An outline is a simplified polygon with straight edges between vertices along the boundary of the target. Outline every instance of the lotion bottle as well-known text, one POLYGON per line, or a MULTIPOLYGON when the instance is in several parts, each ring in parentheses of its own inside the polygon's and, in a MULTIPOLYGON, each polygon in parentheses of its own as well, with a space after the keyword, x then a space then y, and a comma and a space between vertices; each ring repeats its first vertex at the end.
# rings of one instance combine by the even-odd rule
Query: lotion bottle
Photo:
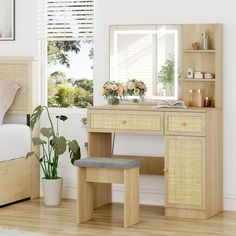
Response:
POLYGON ((203 107, 203 92, 200 88, 199 90, 198 88, 197 93, 196 100, 197 98, 196 102, 196 106, 199 107, 203 107))

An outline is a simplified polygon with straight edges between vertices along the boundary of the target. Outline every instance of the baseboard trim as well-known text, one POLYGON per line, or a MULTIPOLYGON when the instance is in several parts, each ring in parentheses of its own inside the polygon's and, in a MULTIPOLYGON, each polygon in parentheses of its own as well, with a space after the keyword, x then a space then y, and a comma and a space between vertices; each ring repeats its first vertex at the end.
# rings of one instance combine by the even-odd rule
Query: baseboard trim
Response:
POLYGON ((227 211, 236 211, 236 194, 225 194, 223 200, 223 209, 227 211))
MULTIPOLYGON (((140 202, 141 204, 150 205, 158 205, 163 206, 164 204, 164 193, 162 189, 142 188, 140 190, 140 202)), ((223 209, 226 211, 236 211, 236 194, 225 194, 223 198, 223 209)), ((121 185, 114 185, 112 188, 112 198, 113 202, 123 202, 123 186, 121 185)), ((62 198, 75 199, 77 194, 76 191, 76 187, 74 186, 64 186, 62 190, 62 198)), ((43 195, 42 190, 42 186, 40 186, 40 196, 42 197, 43 195)))

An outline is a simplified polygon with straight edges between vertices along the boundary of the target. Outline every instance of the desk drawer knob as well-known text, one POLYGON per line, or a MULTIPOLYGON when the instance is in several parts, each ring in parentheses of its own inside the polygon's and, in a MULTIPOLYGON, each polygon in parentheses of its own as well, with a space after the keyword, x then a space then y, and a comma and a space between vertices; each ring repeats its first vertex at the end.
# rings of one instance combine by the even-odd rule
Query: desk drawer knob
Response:
POLYGON ((123 124, 126 124, 128 122, 125 120, 121 120, 122 125, 123 124))
POLYGON ((163 172, 166 173, 168 172, 168 169, 166 168, 164 168, 163 172))
POLYGON ((181 122, 181 124, 180 122, 181 126, 185 127, 187 124, 186 122, 181 122))

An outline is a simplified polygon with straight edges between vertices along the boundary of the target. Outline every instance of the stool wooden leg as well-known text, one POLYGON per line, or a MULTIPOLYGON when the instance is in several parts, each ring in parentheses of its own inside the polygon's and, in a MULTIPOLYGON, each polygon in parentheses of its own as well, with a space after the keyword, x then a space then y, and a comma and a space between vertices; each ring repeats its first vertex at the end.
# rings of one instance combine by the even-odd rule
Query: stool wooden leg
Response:
POLYGON ((86 182, 86 168, 78 168, 77 173, 77 223, 79 224, 83 222, 87 221, 92 218, 93 204, 93 190, 92 183, 86 182))
POLYGON ((139 167, 135 167, 137 168, 133 168, 125 170, 124 171, 124 227, 126 228, 139 222, 140 221, 139 198, 139 167))

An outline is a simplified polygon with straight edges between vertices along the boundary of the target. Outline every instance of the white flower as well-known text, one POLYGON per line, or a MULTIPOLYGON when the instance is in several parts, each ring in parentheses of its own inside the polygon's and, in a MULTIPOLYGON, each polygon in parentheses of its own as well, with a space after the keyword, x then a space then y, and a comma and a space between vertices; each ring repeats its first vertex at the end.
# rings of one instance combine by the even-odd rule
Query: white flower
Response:
POLYGON ((116 84, 112 84, 111 86, 111 90, 115 91, 116 89, 117 91, 118 87, 116 84))
POLYGON ((129 81, 127 85, 128 89, 131 90, 135 89, 135 83, 131 81, 129 81))

